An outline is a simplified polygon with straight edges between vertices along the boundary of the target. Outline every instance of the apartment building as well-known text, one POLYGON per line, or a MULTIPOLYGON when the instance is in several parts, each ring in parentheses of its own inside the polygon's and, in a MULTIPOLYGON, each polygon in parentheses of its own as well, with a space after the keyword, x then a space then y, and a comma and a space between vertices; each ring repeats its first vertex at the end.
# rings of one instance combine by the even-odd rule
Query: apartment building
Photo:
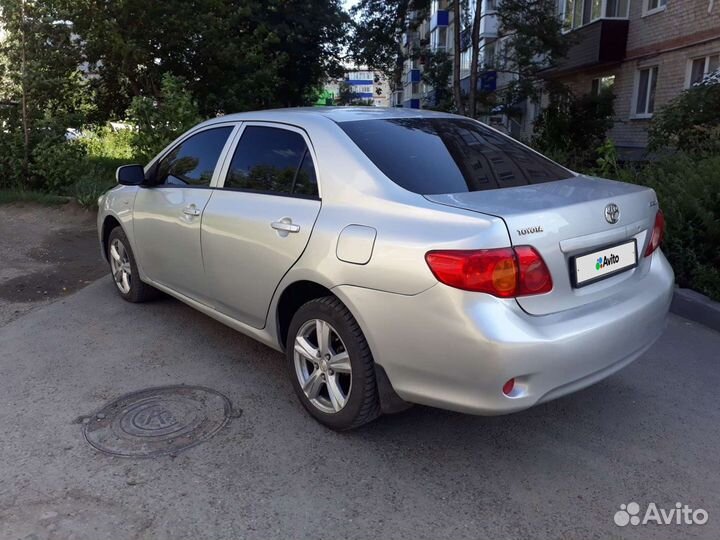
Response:
MULTIPOLYGON (((403 71, 403 88, 395 92, 392 101, 393 106, 401 106, 411 108, 431 107, 435 104, 434 89, 424 82, 422 75, 427 63, 428 53, 445 52, 452 56, 454 48, 454 15, 452 11, 452 1, 444 0, 432 0, 428 16, 418 21, 418 12, 410 11, 407 22, 408 28, 402 37, 403 52, 406 58, 403 71)), ((478 8, 482 10, 480 34, 480 61, 483 72, 492 70, 495 53, 494 43, 497 37, 496 0, 475 0, 470 2, 466 20, 462 25, 460 44, 461 50, 461 83, 466 92, 469 88, 469 83, 471 56, 471 23, 478 8)), ((495 89, 495 72, 485 75, 481 82, 488 88, 495 89)))
POLYGON ((390 88, 386 77, 382 72, 362 68, 347 71, 342 79, 331 80, 326 82, 323 92, 317 104, 318 105, 332 105, 339 95, 340 85, 343 82, 351 87, 357 98, 364 101, 371 100, 374 107, 386 107, 390 105, 390 88))
MULTIPOLYGON (((574 43, 566 57, 543 73, 544 78, 564 82, 578 95, 597 92, 604 88, 612 89, 615 96, 615 124, 608 134, 615 142, 623 159, 639 159, 644 157, 647 144, 647 130, 653 114, 684 90, 720 66, 720 1, 708 0, 557 0, 557 11, 574 43)), ((432 90, 422 82, 423 58, 411 58, 413 50, 445 50, 452 54, 453 21, 452 2, 437 0, 432 3, 429 17, 403 36, 403 46, 408 58, 404 71, 404 88, 393 96, 393 106, 417 107, 432 105, 432 90)), ((479 6, 483 14, 481 29, 480 86, 487 91, 502 90, 512 79, 512 75, 494 69, 497 59, 502 57, 505 40, 498 33, 497 0, 471 0, 470 14, 479 6)), ((526 138, 531 135, 534 121, 543 103, 519 103, 514 115, 492 114, 482 119, 518 137, 526 138)), ((463 91, 469 90, 470 54, 470 28, 464 27, 461 33, 461 72, 463 91)))
POLYGON ((576 94, 596 93, 603 88, 611 88, 615 96, 615 124, 608 134, 615 142, 622 158, 631 159, 643 158, 647 142, 647 129, 653 114, 684 90, 700 80, 708 73, 720 68, 720 3, 712 0, 558 0, 558 12, 565 22, 566 28, 576 39, 566 58, 546 74, 547 78, 557 79, 569 85, 576 94))

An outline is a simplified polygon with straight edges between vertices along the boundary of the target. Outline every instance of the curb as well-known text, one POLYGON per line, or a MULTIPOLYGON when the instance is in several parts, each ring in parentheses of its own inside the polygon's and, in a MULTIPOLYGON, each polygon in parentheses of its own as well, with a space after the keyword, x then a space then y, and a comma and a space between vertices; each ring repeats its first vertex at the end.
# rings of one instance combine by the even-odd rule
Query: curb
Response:
POLYGON ((706 296, 690 289, 680 288, 676 287, 673 296, 670 311, 680 316, 703 325, 720 333, 720 303, 712 300, 706 296))

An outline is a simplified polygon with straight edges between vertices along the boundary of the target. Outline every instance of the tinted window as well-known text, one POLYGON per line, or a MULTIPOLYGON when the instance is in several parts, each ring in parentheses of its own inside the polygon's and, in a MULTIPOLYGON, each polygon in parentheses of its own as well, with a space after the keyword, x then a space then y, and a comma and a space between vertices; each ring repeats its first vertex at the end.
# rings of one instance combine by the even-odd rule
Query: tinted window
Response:
POLYGON ((469 120, 445 118, 438 119, 416 118, 402 119, 367 120, 339 123, 343 130, 386 176, 404 188, 419 194, 438 194, 485 190, 546 182, 571 177, 569 171, 519 144, 508 137, 503 136, 478 123, 469 120))
POLYGON ((298 133, 284 129, 256 126, 248 126, 243 133, 232 160, 224 186, 230 188, 289 194, 317 195, 317 187, 314 166, 303 137, 298 133))
POLYGON ((223 148, 233 127, 222 127, 203 131, 190 137, 170 151, 159 164, 157 170, 156 183, 161 184, 189 186, 208 186, 223 148))

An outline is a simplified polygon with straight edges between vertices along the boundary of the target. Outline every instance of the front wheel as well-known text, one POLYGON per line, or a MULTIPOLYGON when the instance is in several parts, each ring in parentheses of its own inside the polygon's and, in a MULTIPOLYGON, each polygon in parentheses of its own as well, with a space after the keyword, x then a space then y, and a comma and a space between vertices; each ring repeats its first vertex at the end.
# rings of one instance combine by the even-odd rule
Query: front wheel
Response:
POLYGON ((366 340, 355 319, 346 307, 336 297, 324 297, 309 301, 301 307, 293 317, 288 334, 287 347, 287 361, 293 387, 306 410, 321 423, 335 430, 345 430, 358 427, 375 419, 381 413, 375 377, 374 362, 366 340))
POLYGON ((143 302, 155 298, 158 293, 156 289, 140 280, 136 262, 129 242, 122 228, 118 226, 111 231, 108 240, 108 258, 112 277, 118 292, 123 299, 133 303, 143 302))

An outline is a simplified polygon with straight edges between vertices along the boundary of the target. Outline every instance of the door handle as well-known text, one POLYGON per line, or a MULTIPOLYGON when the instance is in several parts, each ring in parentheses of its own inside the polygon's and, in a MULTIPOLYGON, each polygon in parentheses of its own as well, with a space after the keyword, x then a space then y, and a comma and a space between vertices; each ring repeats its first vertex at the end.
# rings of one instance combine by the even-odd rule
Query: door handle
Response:
POLYGON ((183 208, 183 213, 189 216, 199 216, 202 212, 193 204, 190 205, 183 208))
POLYGON ((300 231, 300 226, 296 224, 293 224, 290 218, 283 218, 282 220, 271 223, 271 227, 276 230, 281 231, 287 233, 296 233, 300 231))

